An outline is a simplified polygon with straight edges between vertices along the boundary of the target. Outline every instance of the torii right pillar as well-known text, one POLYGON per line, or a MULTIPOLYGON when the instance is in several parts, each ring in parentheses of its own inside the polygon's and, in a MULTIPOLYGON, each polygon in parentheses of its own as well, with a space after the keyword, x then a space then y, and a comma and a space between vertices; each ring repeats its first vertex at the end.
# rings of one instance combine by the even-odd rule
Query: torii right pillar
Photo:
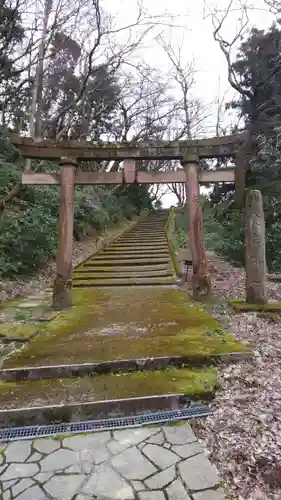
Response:
POLYGON ((208 269, 205 247, 204 241, 203 218, 202 208, 200 202, 200 194, 198 178, 198 173, 199 157, 195 155, 188 155, 183 158, 182 163, 186 176, 186 187, 188 211, 188 242, 192 258, 192 266, 193 270, 192 281, 193 298, 198 299, 211 295, 211 281, 208 269))

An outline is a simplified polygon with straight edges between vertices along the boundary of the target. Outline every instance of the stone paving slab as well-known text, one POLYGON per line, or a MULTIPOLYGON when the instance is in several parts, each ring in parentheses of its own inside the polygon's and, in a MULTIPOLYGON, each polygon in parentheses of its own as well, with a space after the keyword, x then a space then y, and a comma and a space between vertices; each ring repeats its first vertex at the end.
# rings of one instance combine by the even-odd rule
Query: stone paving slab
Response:
POLYGON ((4 443, 0 443, 0 499, 5 500, 158 500, 221 500, 225 499, 215 467, 211 465, 188 423, 173 425, 158 426, 66 436, 62 436, 4 443))

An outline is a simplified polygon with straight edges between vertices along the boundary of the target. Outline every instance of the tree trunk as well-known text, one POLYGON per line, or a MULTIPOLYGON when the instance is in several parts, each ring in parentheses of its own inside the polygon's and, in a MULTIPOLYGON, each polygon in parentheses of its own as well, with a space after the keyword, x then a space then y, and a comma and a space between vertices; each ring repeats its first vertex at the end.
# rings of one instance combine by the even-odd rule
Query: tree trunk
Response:
POLYGON ((44 63, 45 50, 46 42, 47 30, 50 13, 52 8, 53 0, 45 0, 43 19, 43 24, 41 37, 39 45, 38 54, 38 60, 36 68, 35 76, 32 93, 32 98, 30 118, 30 131, 31 137, 36 138, 41 138, 42 134, 42 128, 41 111, 43 91, 44 63))
POLYGON ((259 303, 263 304, 267 303, 266 274, 266 258, 265 235, 265 224, 264 217, 262 196, 260 190, 250 190, 246 192, 245 221, 245 256, 246 278, 246 301, 249 303, 259 303))

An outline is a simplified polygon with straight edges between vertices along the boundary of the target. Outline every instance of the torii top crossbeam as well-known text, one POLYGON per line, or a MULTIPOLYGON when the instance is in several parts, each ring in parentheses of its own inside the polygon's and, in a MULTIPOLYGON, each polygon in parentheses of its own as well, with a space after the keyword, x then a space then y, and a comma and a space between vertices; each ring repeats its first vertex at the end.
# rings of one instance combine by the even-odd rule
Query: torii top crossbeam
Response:
POLYGON ((75 158, 77 160, 122 160, 127 158, 148 160, 149 159, 161 160, 176 159, 182 160, 187 155, 193 154, 202 159, 228 157, 235 157, 237 151, 241 145, 247 138, 245 133, 240 133, 226 136, 202 139, 190 140, 184 140, 168 142, 161 141, 142 144, 124 143, 117 144, 103 143, 95 145, 88 142, 72 141, 55 141, 47 139, 36 141, 30 138, 15 136, 10 137, 14 145, 19 148, 23 157, 33 159, 59 159, 65 157, 75 158))

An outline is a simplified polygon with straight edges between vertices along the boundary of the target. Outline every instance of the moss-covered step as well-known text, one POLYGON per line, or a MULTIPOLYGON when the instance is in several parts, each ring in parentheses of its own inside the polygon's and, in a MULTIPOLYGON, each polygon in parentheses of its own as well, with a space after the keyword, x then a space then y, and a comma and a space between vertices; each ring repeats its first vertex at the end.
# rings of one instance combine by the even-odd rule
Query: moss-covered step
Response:
POLYGON ((11 324, 0 324, 0 341, 8 342, 23 341, 27 341, 35 336, 40 332, 43 327, 42 323, 34 324, 36 323, 27 324, 29 323, 11 324))
POLYGON ((73 287, 88 287, 93 286, 102 287, 104 286, 108 287, 121 286, 140 286, 163 285, 170 285, 175 283, 175 278, 170 276, 148 277, 135 277, 137 276, 122 278, 113 278, 115 277, 105 278, 97 277, 97 278, 74 276, 73 281, 73 287))
POLYGON ((130 249, 151 250, 158 250, 163 248, 167 248, 167 242, 163 243, 165 244, 160 243, 154 244, 156 243, 144 243, 144 245, 141 241, 137 244, 133 243, 118 243, 116 240, 115 244, 106 247, 106 248, 122 250, 125 249, 125 250, 130 249))
POLYGON ((0 406, 1 410, 5 409, 36 406, 53 405, 64 403, 79 403, 104 400, 150 396, 155 395, 184 393, 200 399, 209 399, 214 392, 216 385, 216 370, 212 368, 193 370, 171 368, 164 371, 126 373, 119 374, 99 375, 95 377, 87 377, 68 379, 55 379, 21 382, 0 382, 0 406))
POLYGON ((149 235, 148 233, 144 234, 143 232, 137 233, 129 232, 127 233, 122 235, 117 241, 128 240, 132 239, 139 240, 141 239, 149 241, 159 241, 157 240, 165 241, 166 237, 166 233, 156 234, 152 232, 149 235))
POLYGON ((157 231, 155 230, 151 231, 135 230, 130 232, 125 236, 133 236, 139 238, 143 238, 141 237, 148 238, 164 238, 166 235, 167 234, 163 231, 157 231))
POLYGON ((245 352, 249 350, 235 339, 231 334, 223 331, 218 321, 211 317, 201 304, 194 303, 181 291, 171 288, 120 288, 73 290, 73 307, 60 313, 56 318, 44 326, 41 334, 29 342, 25 348, 15 353, 4 361, 4 368, 83 363, 122 359, 133 359, 145 357, 204 355, 208 364, 208 356, 240 352, 245 352))
POLYGON ((166 232, 156 233, 153 231, 150 233, 144 233, 142 231, 138 232, 129 232, 125 233, 118 238, 117 241, 133 239, 132 238, 138 239, 142 239, 147 240, 151 239, 151 241, 164 240, 165 240, 166 236, 166 232))
POLYGON ((158 244, 163 247, 167 247, 167 243, 168 244, 166 239, 160 239, 154 240, 151 236, 151 238, 144 239, 140 237, 132 237, 127 239, 121 240, 115 243, 117 243, 123 245, 129 246, 130 244, 134 246, 134 247, 138 247, 139 245, 143 245, 154 244, 152 245, 158 244))
POLYGON ((128 273, 132 272, 136 272, 165 271, 163 272, 170 271, 174 271, 170 264, 163 264, 145 265, 138 268, 134 265, 130 266, 114 266, 114 270, 111 265, 111 267, 104 267, 99 265, 99 263, 85 263, 84 265, 76 268, 74 272, 88 272, 99 273, 105 276, 110 273, 114 272, 119 273, 128 272, 128 273))
POLYGON ((167 244, 157 248, 153 247, 146 248, 142 248, 138 246, 128 247, 124 246, 120 248, 118 247, 114 247, 110 246, 103 249, 104 250, 100 253, 111 253, 115 254, 119 253, 130 254, 137 254, 139 253, 140 255, 145 254, 156 254, 156 255, 160 253, 169 253, 169 248, 167 244))
POLYGON ((169 264, 172 259, 164 257, 138 258, 105 258, 104 256, 98 257, 100 258, 94 257, 86 262, 89 264, 96 264, 103 267, 110 267, 118 265, 129 266, 136 265, 134 266, 141 265, 148 265, 152 263, 159 264, 169 264))
POLYGON ((281 312, 281 302, 270 302, 266 304, 251 304, 241 300, 231 300, 230 302, 229 300, 229 305, 236 311, 242 312, 245 311, 253 312, 258 311, 258 312, 263 311, 281 312))
POLYGON ((118 260, 130 260, 139 261, 143 262, 148 259, 151 258, 153 262, 159 260, 167 260, 170 258, 170 254, 166 252, 161 254, 157 253, 153 254, 153 255, 146 253, 142 254, 136 253, 137 254, 131 253, 122 252, 118 253, 112 253, 102 252, 102 253, 94 255, 92 258, 87 261, 88 262, 96 261, 101 260, 106 260, 111 259, 115 261, 118 260))
POLYGON ((123 278, 121 279, 134 278, 143 278, 143 277, 147 278, 168 277, 174 274, 172 270, 162 270, 158 271, 150 270, 142 270, 142 266, 140 269, 136 268, 129 272, 127 269, 117 272, 113 267, 111 273, 97 272, 92 271, 88 269, 76 270, 72 277, 75 279, 116 279, 123 278))
POLYGON ((110 257, 118 258, 122 257, 123 258, 131 257, 134 258, 155 257, 170 257, 170 253, 168 251, 168 247, 167 249, 163 249, 155 251, 155 250, 151 251, 143 250, 144 251, 138 250, 118 250, 116 251, 112 249, 108 249, 103 251, 100 255, 102 257, 106 257, 106 258, 110 257))

